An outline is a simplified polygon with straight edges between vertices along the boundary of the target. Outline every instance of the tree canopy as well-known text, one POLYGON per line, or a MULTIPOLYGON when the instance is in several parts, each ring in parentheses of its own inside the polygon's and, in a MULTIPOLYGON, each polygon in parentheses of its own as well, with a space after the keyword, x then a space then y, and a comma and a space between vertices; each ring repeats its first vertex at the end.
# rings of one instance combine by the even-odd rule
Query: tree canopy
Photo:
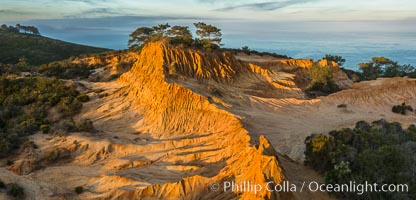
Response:
POLYGON ((335 84, 333 80, 334 74, 330 66, 322 66, 315 64, 310 68, 309 73, 309 77, 310 81, 306 91, 308 94, 312 92, 312 93, 317 92, 324 94, 329 94, 340 90, 340 88, 335 84))
POLYGON ((380 77, 401 77, 405 76, 416 77, 416 68, 410 65, 401 65, 396 62, 385 57, 373 57, 370 62, 360 63, 359 66, 361 71, 362 71, 361 75, 364 80, 374 80, 380 77))
POLYGON ((29 33, 35 35, 40 35, 40 33, 38 29, 34 26, 25 26, 18 24, 16 24, 16 28, 20 29, 19 30, 19 31, 23 31, 25 33, 29 33))
POLYGON ((199 23, 194 23, 194 24, 197 29, 196 33, 200 38, 199 40, 201 44, 205 49, 209 50, 213 50, 217 49, 221 46, 222 36, 221 29, 218 28, 212 25, 201 22, 197 22, 199 23))
POLYGON ((130 39, 128 43, 130 50, 140 50, 146 43, 151 42, 162 41, 166 41, 173 45, 178 45, 200 47, 204 48, 210 51, 217 49, 221 46, 221 42, 222 38, 221 30, 214 26, 206 24, 202 22, 199 22, 194 24, 197 27, 196 34, 200 37, 194 40, 192 34, 187 26, 171 26, 167 23, 151 27, 140 27, 130 34, 130 39))
POLYGON ((371 123, 371 124, 363 121, 357 122, 354 129, 346 128, 339 130, 334 130, 326 134, 313 134, 305 139, 306 146, 305 153, 305 164, 324 174, 326 184, 347 184, 351 181, 360 184, 367 182, 380 184, 407 184, 410 191, 401 193, 370 192, 366 192, 361 195, 353 192, 342 191, 332 193, 341 199, 414 199, 416 192, 416 177, 414 176, 416 167, 416 126, 412 125, 405 129, 398 123, 381 120, 371 123))
POLYGON ((7 26, 6 24, 3 24, 0 26, 0 30, 3 31, 15 33, 19 33, 19 29, 15 27, 11 26, 7 26))
POLYGON ((40 35, 39 29, 34 26, 25 26, 18 24, 17 23, 15 27, 11 26, 7 26, 6 24, 2 24, 0 27, 0 30, 3 31, 17 33, 21 32, 36 35, 40 35))
POLYGON ((131 50, 135 50, 139 49, 145 44, 151 41, 151 37, 154 31, 152 28, 145 27, 142 27, 138 28, 133 32, 130 35, 130 39, 128 42, 129 47, 131 50))
POLYGON ((156 26, 152 27, 153 31, 153 40, 155 41, 160 40, 167 37, 167 31, 171 26, 167 23, 165 24, 160 24, 156 26))
POLYGON ((338 64, 340 67, 343 66, 343 65, 346 61, 342 56, 334 55, 327 54, 323 59, 326 59, 328 61, 332 61, 338 64))
POLYGON ((180 26, 173 26, 172 28, 167 31, 169 37, 172 44, 183 44, 187 46, 188 46, 192 45, 193 41, 193 38, 191 33, 188 27, 180 26))
POLYGON ((176 45, 185 45, 189 46, 193 44, 193 40, 192 35, 188 27, 184 26, 175 26, 171 27, 168 23, 164 24, 160 24, 156 26, 150 27, 141 27, 137 28, 134 32, 130 34, 129 47, 130 50, 140 50, 146 43, 150 42, 163 41, 167 41, 171 44, 176 45))

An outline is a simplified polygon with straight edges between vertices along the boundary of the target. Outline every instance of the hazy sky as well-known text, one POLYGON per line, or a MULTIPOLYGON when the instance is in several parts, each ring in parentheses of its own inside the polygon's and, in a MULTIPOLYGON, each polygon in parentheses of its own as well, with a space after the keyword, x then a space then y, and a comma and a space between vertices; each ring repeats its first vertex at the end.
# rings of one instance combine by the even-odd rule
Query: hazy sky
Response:
POLYGON ((231 19, 278 20, 282 21, 293 20, 391 20, 416 19, 416 0, 275 0, 236 0, 232 1, 220 0, 0 0, 0 21, 17 21, 26 20, 49 19, 88 18, 94 18, 118 16, 151 16, 184 17, 231 19))
POLYGON ((247 45, 254 50, 275 52, 298 58, 311 58, 318 59, 327 53, 341 55, 347 59, 346 66, 352 69, 356 68, 357 63, 366 61, 373 56, 385 56, 401 62, 416 65, 416 13, 416 0, 78 0, 77 0, 0 0, 0 24, 5 23, 11 25, 18 23, 37 26, 43 36, 49 37, 71 42, 115 49, 126 49, 129 34, 138 27, 146 26, 150 27, 162 23, 187 26, 194 32, 193 22, 202 21, 212 24, 222 29, 224 47, 239 48, 247 45))

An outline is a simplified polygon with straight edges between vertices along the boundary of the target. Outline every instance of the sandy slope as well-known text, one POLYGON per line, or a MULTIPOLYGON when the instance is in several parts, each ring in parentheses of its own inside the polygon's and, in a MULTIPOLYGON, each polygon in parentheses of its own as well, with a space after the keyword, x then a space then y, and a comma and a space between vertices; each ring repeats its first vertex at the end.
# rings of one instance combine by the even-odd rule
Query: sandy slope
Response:
POLYGON ((406 127, 416 122, 416 117, 414 114, 406 116, 396 114, 391 112, 391 106, 401 104, 403 101, 415 107, 416 89, 416 80, 412 79, 398 78, 392 79, 380 79, 376 81, 364 82, 355 84, 353 89, 344 91, 325 97, 315 100, 302 100, 287 98, 281 99, 267 98, 263 98, 251 96, 248 101, 249 106, 242 106, 236 109, 235 112, 246 117, 244 121, 247 125, 249 131, 255 133, 261 133, 266 135, 277 150, 295 160, 301 161, 303 156, 305 137, 313 133, 327 133, 332 130, 350 127, 354 127, 356 122, 362 120, 371 122, 376 120, 383 119, 400 122, 406 127), (340 104, 347 104, 347 108, 336 108, 340 104))

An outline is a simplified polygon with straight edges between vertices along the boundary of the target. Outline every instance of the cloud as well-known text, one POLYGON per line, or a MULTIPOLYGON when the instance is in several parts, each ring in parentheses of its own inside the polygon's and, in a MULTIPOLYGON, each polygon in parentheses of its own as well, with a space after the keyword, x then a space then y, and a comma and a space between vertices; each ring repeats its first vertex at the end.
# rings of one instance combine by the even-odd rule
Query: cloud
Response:
POLYGON ((284 1, 280 1, 278 2, 276 1, 268 2, 256 3, 252 3, 236 5, 225 7, 218 9, 215 10, 219 11, 227 11, 239 9, 246 9, 261 10, 268 11, 281 9, 287 7, 298 4, 306 3, 314 1, 317 1, 315 0, 288 0, 284 1))
POLYGON ((93 8, 81 12, 79 13, 68 15, 64 16, 64 18, 89 18, 100 17, 119 16, 123 14, 123 12, 124 11, 110 8, 93 8))
POLYGON ((9 22, 14 20, 25 19, 29 18, 32 16, 37 14, 37 13, 29 11, 20 10, 4 9, 0 9, 0 21, 3 22, 9 22))
POLYGON ((32 13, 28 12, 13 10, 6 9, 4 10, 0 10, 0 15, 28 15, 32 13))
POLYGON ((89 4, 98 4, 104 2, 109 2, 109 0, 67 0, 65 1, 73 2, 77 2, 89 4))

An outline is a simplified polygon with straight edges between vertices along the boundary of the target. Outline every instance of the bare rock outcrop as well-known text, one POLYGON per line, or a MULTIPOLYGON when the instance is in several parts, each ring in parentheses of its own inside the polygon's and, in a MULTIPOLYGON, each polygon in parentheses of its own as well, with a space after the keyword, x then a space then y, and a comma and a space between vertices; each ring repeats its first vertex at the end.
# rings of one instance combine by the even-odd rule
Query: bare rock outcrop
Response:
POLYGON ((126 92, 129 98, 137 102, 137 107, 145 107, 143 113, 142 132, 147 132, 156 138, 165 139, 173 137, 194 137, 195 139, 189 141, 189 146, 204 145, 198 138, 203 137, 211 138, 215 148, 214 153, 201 150, 190 157, 182 157, 183 164, 201 161, 201 165, 222 160, 226 163, 217 174, 212 174, 208 176, 202 174, 187 177, 175 182, 151 185, 142 189, 131 191, 116 190, 110 195, 114 198, 121 199, 128 199, 139 196, 145 198, 175 199, 179 198, 188 199, 220 199, 227 197, 240 196, 244 199, 252 199, 277 198, 280 194, 272 194, 264 190, 260 193, 255 194, 248 192, 239 193, 227 192, 214 192, 209 190, 209 184, 216 182, 222 182, 227 180, 244 181, 251 181, 257 183, 263 183, 272 180, 279 184, 284 178, 282 170, 275 155, 273 148, 263 136, 255 147, 248 132, 237 117, 209 102, 207 97, 198 94, 180 84, 168 80, 170 67, 174 67, 177 74, 198 79, 210 79, 216 81, 232 82, 240 73, 251 71, 246 66, 227 54, 204 54, 191 50, 182 50, 157 43, 150 43, 142 51, 137 62, 129 72, 120 77, 120 81, 127 86, 126 92))

